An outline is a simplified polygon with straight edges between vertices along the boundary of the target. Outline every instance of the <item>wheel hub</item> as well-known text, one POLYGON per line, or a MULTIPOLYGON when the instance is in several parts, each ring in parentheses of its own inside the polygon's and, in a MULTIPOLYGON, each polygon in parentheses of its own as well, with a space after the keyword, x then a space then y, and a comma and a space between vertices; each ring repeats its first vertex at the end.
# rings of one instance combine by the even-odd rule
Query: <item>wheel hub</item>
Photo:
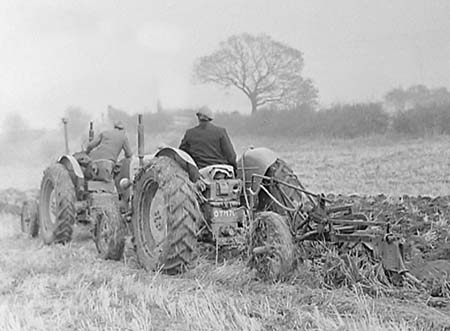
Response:
POLYGON ((52 187, 49 199, 49 217, 50 221, 52 224, 56 224, 57 216, 57 205, 56 194, 54 188, 55 187, 52 187))
POLYGON ((109 238, 111 237, 111 233, 112 229, 110 228, 107 216, 106 216, 104 211, 100 211, 98 215, 97 214, 97 219, 96 221, 100 223, 99 229, 100 233, 100 244, 104 250, 106 250, 108 246, 109 238))
POLYGON ((155 245, 155 249, 159 254, 162 250, 162 245, 167 235, 167 216, 166 207, 164 201, 164 197, 162 192, 158 190, 155 195, 151 204, 149 212, 149 221, 150 229, 155 245))

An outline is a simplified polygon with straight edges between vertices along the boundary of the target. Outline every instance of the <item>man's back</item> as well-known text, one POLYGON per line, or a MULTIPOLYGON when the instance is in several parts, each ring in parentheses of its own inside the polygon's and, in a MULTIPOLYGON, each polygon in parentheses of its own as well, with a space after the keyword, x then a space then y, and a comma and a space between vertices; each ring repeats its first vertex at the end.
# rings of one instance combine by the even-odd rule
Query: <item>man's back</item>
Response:
POLYGON ((94 148, 90 154, 91 158, 95 160, 104 159, 111 160, 116 162, 122 148, 123 148, 125 153, 125 157, 131 157, 131 151, 129 145, 128 140, 124 131, 115 129, 103 132, 91 142, 90 146, 92 146, 91 149, 94 148))
POLYGON ((190 154, 199 168, 214 164, 230 164, 234 166, 236 165, 236 156, 230 140, 225 129, 214 125, 208 122, 199 125, 186 131, 186 133, 180 145, 180 148, 190 154))

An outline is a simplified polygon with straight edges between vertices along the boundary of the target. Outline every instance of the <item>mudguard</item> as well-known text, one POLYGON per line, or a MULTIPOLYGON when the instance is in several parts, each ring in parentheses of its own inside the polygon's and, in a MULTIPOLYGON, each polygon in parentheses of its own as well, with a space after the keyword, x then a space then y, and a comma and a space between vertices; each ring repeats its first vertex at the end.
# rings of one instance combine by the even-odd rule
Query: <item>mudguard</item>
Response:
MULTIPOLYGON (((168 146, 159 149, 155 154, 149 154, 144 156, 144 164, 149 162, 152 158, 158 157, 165 156, 170 158, 177 162, 189 175, 190 179, 194 182, 200 177, 198 168, 195 162, 189 154, 177 148, 168 146)), ((133 157, 130 164, 130 179, 134 180, 134 177, 140 168, 139 163, 138 157, 133 157)))
POLYGON ((82 170, 79 164, 75 158, 71 155, 63 155, 58 158, 57 162, 63 164, 69 172, 73 171, 73 172, 79 181, 84 179, 84 175, 82 170))
POLYGON ((197 168, 197 166, 195 162, 189 154, 182 150, 177 148, 171 147, 167 147, 161 148, 155 155, 156 157, 161 156, 167 156, 177 161, 177 158, 181 158, 181 160, 197 168))
POLYGON ((170 158, 176 161, 182 168, 184 170, 188 173, 189 177, 192 182, 196 182, 200 177, 199 170, 195 162, 189 154, 182 150, 177 148, 167 146, 160 149, 155 155, 156 157, 165 156, 170 158))
POLYGON ((242 179, 245 183, 246 189, 251 188, 256 194, 259 190, 262 178, 252 178, 253 174, 261 175, 265 175, 270 166, 278 159, 278 155, 273 151, 267 148, 262 147, 260 148, 251 148, 244 152, 242 156, 237 163, 238 168, 237 171, 238 178, 242 179))

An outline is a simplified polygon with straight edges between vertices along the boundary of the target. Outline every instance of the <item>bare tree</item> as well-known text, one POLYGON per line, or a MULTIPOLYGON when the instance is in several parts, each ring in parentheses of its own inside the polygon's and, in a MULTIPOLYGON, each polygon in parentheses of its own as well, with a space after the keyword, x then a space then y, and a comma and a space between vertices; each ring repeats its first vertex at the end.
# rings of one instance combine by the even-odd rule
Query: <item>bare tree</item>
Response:
POLYGON ((274 102, 284 103, 291 98, 304 97, 307 102, 315 102, 317 91, 313 86, 310 80, 306 80, 300 75, 304 64, 302 52, 287 45, 273 40, 267 35, 253 36, 249 34, 233 35, 220 45, 219 49, 210 55, 202 57, 197 61, 194 67, 194 76, 200 83, 215 83, 225 87, 234 86, 243 92, 250 100, 252 108, 252 114, 256 112, 259 107, 274 102))
POLYGON ((290 87, 282 101, 281 107, 289 109, 300 109, 303 107, 317 106, 318 91, 314 85, 311 79, 308 78, 304 79, 300 77, 290 84, 290 87))

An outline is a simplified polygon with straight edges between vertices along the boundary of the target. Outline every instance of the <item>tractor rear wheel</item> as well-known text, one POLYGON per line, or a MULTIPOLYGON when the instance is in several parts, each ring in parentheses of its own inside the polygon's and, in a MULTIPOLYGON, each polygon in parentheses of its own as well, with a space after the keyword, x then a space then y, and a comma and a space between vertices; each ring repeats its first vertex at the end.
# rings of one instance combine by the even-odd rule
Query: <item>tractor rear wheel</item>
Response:
POLYGON ((23 203, 21 211, 21 231, 33 237, 37 237, 39 230, 39 216, 38 205, 37 201, 33 199, 34 200, 28 200, 23 203))
POLYGON ((39 214, 41 234, 45 244, 58 243, 66 243, 70 241, 73 233, 73 226, 76 216, 75 205, 75 189, 68 172, 62 164, 57 163, 52 165, 45 170, 41 184, 39 204, 39 214))
POLYGON ((93 194, 93 204, 91 213, 94 223, 94 237, 96 246, 99 254, 102 259, 120 260, 123 254, 124 244, 126 229, 124 222, 120 213, 118 197, 108 193, 101 193, 99 194, 93 194))
POLYGON ((290 230, 286 222, 284 217, 273 212, 260 212, 257 216, 251 227, 250 240, 250 260, 249 265, 257 270, 257 276, 264 280, 279 281, 288 278, 293 270, 295 263, 295 248, 290 230))
MULTIPOLYGON (((266 210, 275 212, 278 214, 287 216, 289 224, 293 224, 296 216, 296 212, 291 210, 309 203, 308 197, 303 193, 289 186, 280 183, 276 181, 263 181, 262 184, 266 186, 272 196, 279 202, 290 209, 290 211, 282 207, 271 199, 262 189, 259 198, 259 203, 258 210, 266 210)), ((275 163, 267 170, 266 175, 277 180, 299 188, 304 189, 304 187, 300 182, 298 178, 290 167, 282 159, 277 159, 275 163)))
POLYGON ((135 180, 133 203, 133 214, 132 221, 138 260, 149 271, 161 270, 166 273, 172 274, 183 272, 191 263, 195 257, 197 248, 197 241, 196 237, 197 223, 202 217, 196 195, 196 191, 186 172, 173 160, 167 157, 158 157, 138 173, 135 180))

